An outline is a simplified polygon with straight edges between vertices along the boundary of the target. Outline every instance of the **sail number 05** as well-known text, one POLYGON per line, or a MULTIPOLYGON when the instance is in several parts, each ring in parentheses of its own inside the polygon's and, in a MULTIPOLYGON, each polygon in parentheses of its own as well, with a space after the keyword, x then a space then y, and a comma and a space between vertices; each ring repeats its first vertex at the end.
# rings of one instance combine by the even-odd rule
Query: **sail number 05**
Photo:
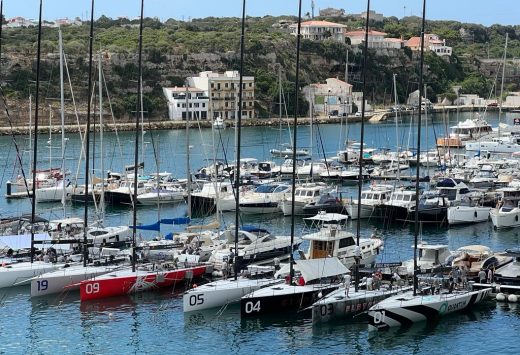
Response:
POLYGON ((202 305, 204 302, 203 294, 199 294, 197 295, 190 295, 189 300, 189 305, 192 306, 198 305, 202 305))
POLYGON ((91 294, 98 293, 100 290, 99 283, 95 282, 97 283, 87 283, 85 286, 85 290, 86 294, 91 294))

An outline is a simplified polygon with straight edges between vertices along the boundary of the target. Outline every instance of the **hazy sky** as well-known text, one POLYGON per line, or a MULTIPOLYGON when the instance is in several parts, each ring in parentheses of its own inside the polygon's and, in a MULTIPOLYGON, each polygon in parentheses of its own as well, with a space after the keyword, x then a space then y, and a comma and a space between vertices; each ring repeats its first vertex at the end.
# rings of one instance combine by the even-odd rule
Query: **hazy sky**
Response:
MULTIPOLYGON (((518 15, 520 8, 520 0, 427 0, 427 19, 446 19, 490 25, 495 23, 512 25, 520 23, 520 19, 518 15)), ((182 19, 196 18, 212 16, 223 17, 235 16, 239 17, 241 13, 242 0, 145 0, 145 16, 158 17, 164 20, 169 18, 182 19)), ((77 16, 86 18, 90 10, 90 0, 43 0, 43 17, 50 20, 65 17, 73 18, 77 16)), ((253 16, 274 15, 297 15, 298 0, 247 0, 247 14, 253 16)), ((140 0, 96 0, 94 14, 96 18, 102 15, 113 17, 125 16, 131 18, 137 17, 139 13, 140 0)), ((371 9, 388 16, 416 15, 420 16, 422 7, 422 0, 371 0, 371 9)), ((37 19, 38 15, 38 8, 39 0, 4 0, 4 13, 7 18, 18 16, 37 19)), ((366 0, 315 0, 315 14, 321 9, 328 7, 343 8, 349 13, 358 13, 365 10, 367 5, 366 0)), ((302 0, 303 14, 311 11, 311 0, 302 0)))

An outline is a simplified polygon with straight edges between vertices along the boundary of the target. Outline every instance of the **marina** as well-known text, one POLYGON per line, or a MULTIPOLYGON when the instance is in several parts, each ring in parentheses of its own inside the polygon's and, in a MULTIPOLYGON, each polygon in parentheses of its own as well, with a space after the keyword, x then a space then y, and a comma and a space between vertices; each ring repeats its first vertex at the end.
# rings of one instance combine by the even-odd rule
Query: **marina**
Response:
MULTIPOLYGON (((191 344, 203 332, 205 338, 210 339, 215 349, 239 351, 244 340, 249 338, 250 348, 268 351, 310 351, 326 347, 332 351, 363 347, 367 353, 377 353, 383 349, 397 353, 408 353, 409 343, 418 341, 423 347, 435 340, 440 349, 451 349, 453 342, 441 340, 446 338, 467 339, 479 334, 489 336, 490 328, 502 342, 514 337, 520 325, 520 312, 515 303, 497 302, 492 299, 465 313, 445 317, 434 325, 416 325, 399 336, 396 342, 392 332, 382 333, 374 338, 368 336, 366 321, 356 317, 347 323, 334 321, 313 325, 312 312, 292 317, 269 316, 241 319, 239 306, 217 307, 198 312, 183 313, 182 298, 186 285, 181 285, 174 290, 167 288, 159 292, 149 292, 85 302, 80 301, 79 292, 72 290, 32 299, 29 285, 2 290, 2 308, 5 312, 30 315, 25 321, 8 318, 0 326, 8 344, 19 344, 20 339, 14 334, 33 334, 22 343, 24 347, 36 350, 41 342, 73 324, 70 337, 63 337, 56 343, 66 352, 72 348, 73 338, 79 335, 93 340, 84 342, 79 346, 83 351, 94 352, 103 349, 132 349, 146 345, 156 350, 189 345, 197 352, 204 352, 202 344, 191 344), (136 346, 124 341, 99 342, 99 335, 108 326, 113 330, 129 327, 137 330, 133 338, 136 346), (150 343, 150 339, 160 334, 165 327, 171 328, 174 323, 173 332, 175 340, 166 344, 150 343), (282 337, 291 341, 291 350, 280 342, 264 342, 273 338, 278 339, 282 337), (240 332, 240 338, 230 343, 224 333, 240 332), (500 326, 504 321, 511 325, 507 329, 500 326), (58 315, 67 313, 66 322, 58 315), (29 330, 35 327, 41 330, 36 332, 29 330)), ((518 248, 520 237, 515 229, 494 229, 492 223, 488 220, 477 224, 423 226, 421 240, 428 244, 445 244, 451 251, 470 244, 483 244, 496 251, 518 248)), ((409 260, 413 255, 412 244, 413 226, 401 223, 388 224, 378 218, 362 218, 361 223, 361 236, 369 238, 376 227, 385 247, 376 258, 378 263, 409 260)), ((179 177, 186 176, 183 160, 185 138, 181 131, 156 131, 163 151, 168 150, 172 158, 161 160, 161 167, 179 177)), ((244 138, 250 143, 243 146, 244 155, 256 157, 259 161, 270 158, 269 148, 277 142, 268 127, 249 127, 243 129, 244 138)), ((273 215, 252 214, 243 216, 244 222, 261 227, 269 226, 270 231, 279 235, 288 235, 290 228, 290 217, 281 213, 273 215)), ((105 220, 107 225, 131 225, 131 210, 127 207, 107 206, 105 220)), ((392 121, 366 126, 367 144, 372 145, 376 136, 388 134, 389 145, 393 144, 392 121)), ((333 155, 338 143, 334 136, 340 126, 332 124, 319 127, 326 136, 325 147, 333 155)), ((30 199, 2 200, 0 204, 2 211, 28 211, 30 199)), ((137 211, 139 224, 153 223, 157 217, 157 206, 140 206, 137 211)), ((161 204, 160 216, 182 216, 186 214, 186 203, 161 204)), ((62 211, 59 203, 39 203, 39 213, 51 219, 61 217, 62 211)), ((197 145, 197 140, 208 141, 214 133, 210 128, 191 132, 190 141, 197 145)), ((356 186, 338 185, 344 199, 356 199, 356 186)), ((10 141, 6 136, 0 139, 2 159, 12 160, 12 156, 7 154, 10 141)), ((205 165, 206 154, 192 154, 191 160, 194 167, 205 165)), ((302 126, 299 130, 299 138, 303 144, 308 141, 310 127, 302 126)), ((73 156, 78 149, 78 137, 71 135, 69 151, 73 156)), ((180 225, 162 225, 161 234, 182 230, 180 225)), ((124 169, 125 160, 112 159, 111 171, 124 169)), ((296 219, 296 235, 301 236, 305 229, 303 217, 296 219)), ((192 224, 207 224, 215 219, 212 215, 194 219, 192 224)), ((233 212, 224 212, 222 221, 224 225, 233 224, 233 212)), ((235 131, 226 129, 219 132, 229 143, 235 131)), ((154 165, 151 150, 145 150, 145 165, 154 165)), ((155 238, 157 232, 144 230, 139 233, 145 239, 155 238)), ((83 206, 69 205, 70 214, 79 213, 83 206)), ((349 126, 350 134, 355 135, 359 127, 359 122, 349 126)), ((347 220, 346 230, 355 230, 355 220, 347 220)), ((107 142, 115 141, 115 134, 105 134, 107 142)), ((434 116, 432 125, 441 125, 442 121, 434 116)), ((490 340, 489 347, 496 346, 499 340, 490 340)), ((309 241, 304 241, 301 247, 305 251, 309 241)), ((492 115, 488 120, 492 125, 496 122, 492 115)), ((432 147, 436 143, 432 138, 429 143, 432 147)), ((91 214, 96 210, 91 206, 91 214)))
MULTIPOLYGON (((296 23, 287 24, 287 34, 297 36, 292 108, 281 76, 286 65, 277 63, 278 129, 269 122, 255 125, 253 119, 260 114, 261 91, 270 91, 272 106, 274 89, 258 71, 252 77, 246 68, 246 33, 246 0, 242 2, 240 47, 233 66, 222 72, 207 70, 185 78, 183 87, 162 87, 170 119, 187 122, 182 130, 145 121, 145 113, 156 108, 144 74, 164 59, 143 49, 145 22, 143 0, 138 21, 132 25, 138 36, 136 94, 120 110, 127 111, 133 99, 135 126, 130 131, 104 130, 104 89, 114 115, 103 67, 112 54, 93 51, 96 25, 93 0, 88 25, 88 85, 86 109, 86 124, 82 130, 75 110, 78 132, 65 127, 65 68, 69 76, 61 28, 57 20, 57 47, 59 52, 60 138, 53 137, 53 106, 48 106, 48 131, 39 131, 40 91, 42 52, 42 4, 40 0, 36 57, 34 131, 25 132, 13 126, 4 95, 5 111, 12 135, 0 137, 0 161, 5 162, 0 182, 6 193, 0 201, 0 308, 2 312, 0 353, 230 353, 327 353, 400 354, 438 352, 465 354, 478 341, 473 353, 516 353, 520 348, 516 340, 520 326, 520 221, 520 118, 515 110, 502 110, 509 34, 506 30, 500 98, 486 100, 468 92, 461 65, 460 88, 447 81, 437 87, 457 91, 438 96, 435 108, 427 95, 426 75, 452 62, 452 49, 438 34, 426 33, 426 0, 422 0, 421 37, 393 38, 369 28, 370 18, 384 18, 369 8, 359 16, 363 31, 349 31, 347 25, 323 21, 303 21, 301 0, 296 23), (418 61, 417 90, 409 93, 406 105, 399 105, 397 74, 392 74, 394 106, 374 112, 375 88, 369 105, 367 85, 369 48, 405 49, 410 63, 418 61), (329 76, 324 84, 307 82, 299 53, 312 41, 341 41, 346 48, 344 81, 329 76), (362 92, 353 93, 349 78, 349 47, 356 46, 359 63, 356 76, 362 84, 362 92), (309 119, 298 119, 305 107, 299 91, 308 103, 309 119), (458 110, 458 106, 472 101, 471 111, 458 110), (320 29, 309 37, 314 26, 329 28, 323 36, 320 29), (447 109, 456 101, 456 111, 447 109)), ((33 95, 29 95, 29 122, 33 121, 33 95)), ((21 17, 9 21, 7 26, 23 21, 21 17)), ((514 94, 504 100, 516 102, 514 94)))

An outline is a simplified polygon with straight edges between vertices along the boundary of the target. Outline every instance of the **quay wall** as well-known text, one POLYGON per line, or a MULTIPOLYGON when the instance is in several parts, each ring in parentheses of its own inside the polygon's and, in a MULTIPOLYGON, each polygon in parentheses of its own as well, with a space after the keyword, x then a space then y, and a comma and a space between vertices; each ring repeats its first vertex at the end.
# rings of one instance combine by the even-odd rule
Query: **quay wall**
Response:
MULTIPOLYGON (((156 118, 144 121, 144 126, 146 130, 157 130, 186 129, 186 121, 173 121, 168 119, 156 118)), ((428 111, 431 113, 454 112, 464 112, 481 111, 485 107, 470 106, 436 106, 428 111)), ((0 135, 25 135, 29 134, 29 130, 34 128, 27 125, 13 125, 12 127, 3 125, 5 126, 0 126, 0 135)), ((135 121, 125 120, 125 122, 107 123, 104 124, 104 130, 108 132, 113 131, 133 131, 135 128, 135 121)), ((280 124, 279 118, 242 119, 242 126, 276 126, 280 124)), ((373 115, 378 115, 380 121, 393 117, 396 114, 385 110, 377 110, 364 115, 367 122, 373 115)), ((329 124, 338 123, 346 118, 337 116, 329 117, 320 116, 322 117, 315 117, 314 121, 321 124, 329 124)), ((86 128, 86 124, 65 124, 65 133, 73 133, 78 132, 80 128, 84 132, 86 128)), ((210 128, 212 124, 211 120, 190 121, 190 128, 210 128)), ((297 121, 299 125, 306 125, 310 124, 311 119, 308 117, 299 117, 297 121)), ((360 122, 363 117, 352 115, 348 115, 348 123, 360 122)), ((38 128, 39 133, 49 133, 49 125, 44 125, 40 124, 38 128)), ((61 127, 57 124, 50 128, 53 133, 61 132, 61 127)), ((293 124, 294 118, 284 118, 282 124, 293 124)), ((408 116, 412 115, 413 111, 403 111, 398 114, 401 116, 408 116)), ((99 124, 95 125, 91 124, 91 130, 99 131, 99 124)), ((503 107, 502 111, 511 111, 513 107, 503 107)), ((228 127, 233 124, 233 120, 226 120, 228 127)), ((497 108, 486 108, 490 111, 497 111, 497 108)))

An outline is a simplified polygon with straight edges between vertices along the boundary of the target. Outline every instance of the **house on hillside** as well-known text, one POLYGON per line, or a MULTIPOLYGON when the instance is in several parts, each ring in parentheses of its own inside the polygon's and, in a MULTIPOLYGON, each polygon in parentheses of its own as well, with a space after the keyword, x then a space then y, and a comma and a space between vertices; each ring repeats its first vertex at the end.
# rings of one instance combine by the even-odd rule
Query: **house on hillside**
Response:
POLYGON ((347 114, 352 112, 352 85, 336 78, 329 78, 323 83, 317 83, 311 84, 303 88, 302 91, 305 97, 313 109, 314 114, 320 116, 344 116, 347 114))
MULTIPOLYGON (((319 41, 325 40, 329 38, 343 43, 345 42, 345 30, 347 26, 340 24, 327 21, 317 21, 314 20, 310 21, 306 21, 301 23, 301 32, 302 38, 307 39, 319 41)), ((297 23, 289 26, 292 35, 297 35, 297 23)))
MULTIPOLYGON (((433 52, 442 57, 447 56, 448 57, 452 55, 452 47, 446 46, 445 40, 439 38, 439 36, 434 34, 425 34, 424 40, 424 44, 425 48, 433 52)), ((413 51, 420 51, 421 47, 421 37, 411 37, 407 42, 406 40, 405 46, 410 48, 413 51)))
MULTIPOLYGON (((368 48, 379 49, 385 48, 388 49, 402 49, 404 40, 395 38, 386 38, 387 33, 373 30, 368 30, 368 48)), ((355 31, 346 32, 345 36, 349 38, 351 45, 356 46, 364 43, 365 39, 365 30, 357 30, 355 31)))
POLYGON ((339 9, 328 7, 330 8, 320 9, 319 12, 319 16, 324 17, 341 17, 345 16, 345 10, 343 9, 339 9))

